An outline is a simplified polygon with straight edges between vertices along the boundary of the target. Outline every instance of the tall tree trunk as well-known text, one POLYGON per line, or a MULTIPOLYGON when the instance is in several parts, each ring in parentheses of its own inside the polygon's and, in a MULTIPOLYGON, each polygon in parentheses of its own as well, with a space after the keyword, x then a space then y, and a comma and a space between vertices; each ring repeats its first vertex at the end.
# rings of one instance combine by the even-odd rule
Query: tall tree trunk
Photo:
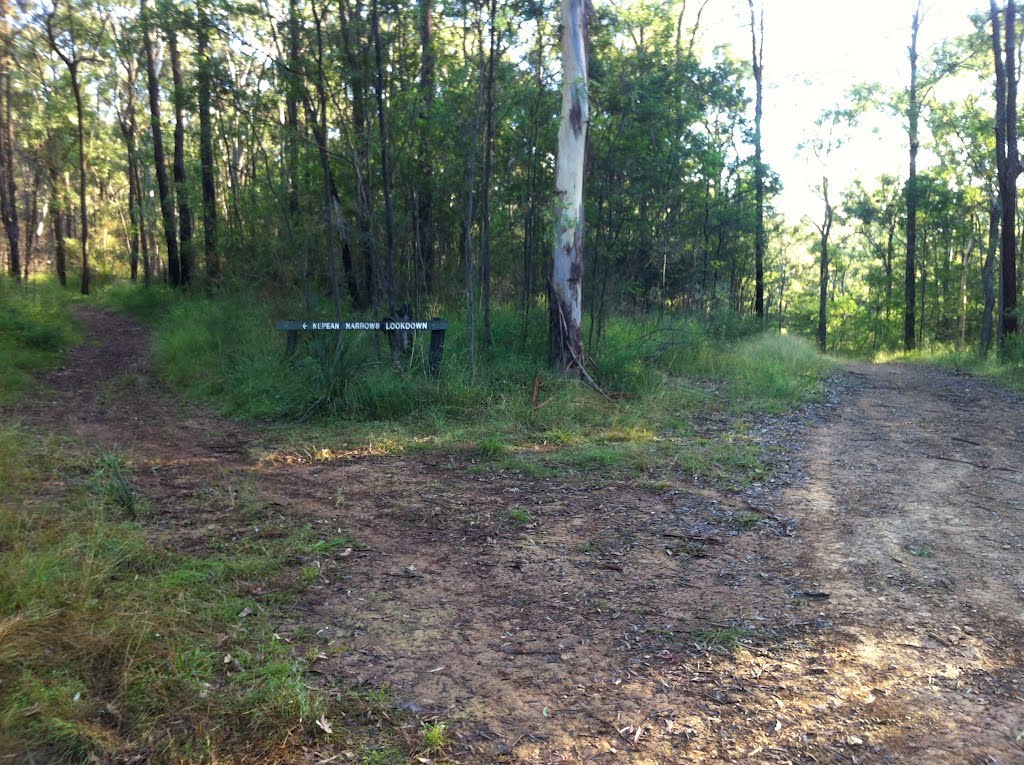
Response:
POLYGON ((495 62, 497 55, 496 16, 497 12, 497 0, 489 0, 489 51, 487 61, 484 92, 484 115, 483 162, 481 185, 480 210, 481 220, 480 269, 483 309, 484 335, 484 348, 490 348, 492 344, 491 319, 490 195, 490 190, 494 140, 494 108, 495 62))
POLYGON ((372 124, 367 99, 370 71, 369 60, 358 25, 363 16, 362 0, 355 0, 352 14, 347 13, 347 0, 341 0, 338 5, 343 33, 341 39, 350 79, 349 83, 352 94, 352 129, 354 136, 352 151, 352 164, 356 177, 356 232, 357 256, 361 258, 361 269, 364 279, 363 287, 354 299, 356 307, 365 307, 368 303, 376 314, 380 305, 380 271, 377 252, 372 233, 373 200, 370 180, 372 124))
POLYGON ((828 179, 823 177, 824 218, 823 223, 819 226, 820 240, 819 279, 819 303, 817 337, 819 346, 823 352, 827 350, 827 307, 829 272, 829 240, 833 219, 833 209, 830 203, 828 193, 828 179))
POLYGON ((975 237, 972 230, 968 245, 962 252, 960 282, 958 305, 959 312, 957 346, 959 350, 965 347, 966 341, 968 297, 968 273, 975 246, 975 237))
POLYGON ((131 281, 137 280, 140 251, 144 246, 142 232, 144 225, 143 201, 140 180, 139 167, 136 93, 137 73, 135 61, 130 56, 122 61, 126 69, 125 105, 124 112, 119 114, 119 126, 125 140, 127 159, 127 172, 129 184, 129 215, 131 227, 130 249, 131 253, 130 270, 131 281))
MULTIPOLYGON (((41 170, 37 168, 33 171, 31 190, 29 194, 25 238, 25 245, 23 253, 23 277, 26 282, 29 280, 31 263, 40 223, 39 200, 40 186, 42 182, 41 170)), ((42 217, 46 217, 45 202, 42 217)))
POLYGON ((766 237, 764 216, 765 176, 762 155, 763 75, 763 57, 764 11, 762 5, 759 22, 755 17, 754 0, 748 0, 751 22, 752 64, 755 81, 755 128, 754 133, 755 163, 755 193, 757 218, 755 240, 755 310, 758 318, 764 317, 764 258, 766 246, 766 237))
POLYGON ((13 36, 9 0, 0 0, 0 213, 8 241, 8 271, 16 279, 20 278, 20 246, 17 207, 17 193, 14 163, 15 158, 14 131, 11 102, 12 88, 13 36))
MULTIPOLYGON (((197 81, 200 134, 200 156, 203 205, 204 250, 207 278, 215 284, 220 276, 220 260, 217 241, 218 225, 213 146, 213 130, 211 112, 212 66, 209 35, 211 26, 204 2, 200 2, 197 36, 198 69, 197 81)), ((293 134, 289 139, 294 143, 296 138, 293 134)))
POLYGON ((432 290, 434 269, 433 170, 433 144, 432 140, 435 78, 435 57, 433 37, 433 0, 420 0, 420 30, 421 58, 419 83, 420 97, 418 162, 419 184, 417 195, 417 248, 424 291, 428 293, 432 290))
POLYGON ((84 296, 90 293, 90 270, 88 246, 89 241, 87 197, 87 167, 85 143, 84 113, 81 88, 77 65, 71 68, 71 79, 76 108, 77 130, 79 153, 78 159, 79 181, 80 242, 82 270, 81 285, 81 292, 84 296))
POLYGON ((528 136, 528 151, 526 183, 524 192, 526 197, 522 206, 525 211, 523 253, 523 268, 521 302, 523 314, 523 343, 528 340, 530 310, 533 298, 534 280, 534 264, 537 258, 541 227, 539 198, 540 152, 538 145, 541 106, 546 95, 546 87, 544 83, 544 40, 542 19, 538 13, 537 22, 537 34, 535 50, 536 60, 535 77, 536 91, 530 106, 528 136))
POLYGON ((59 170, 52 165, 48 171, 51 200, 50 207, 50 213, 54 244, 55 266, 58 279, 61 286, 66 286, 67 282, 66 255, 64 240, 65 235, 63 223, 64 209, 64 204, 59 170))
POLYGON ((1001 252, 1002 334, 1004 338, 1016 334, 1018 327, 1017 307, 1016 248, 1017 180, 1020 170, 1019 152, 1017 138, 1017 69, 1015 60, 1017 47, 1016 37, 1017 17, 1014 0, 1007 0, 1005 15, 1005 65, 1006 95, 1005 108, 1006 142, 1005 187, 1002 203, 1001 252))
MULTIPOLYGON (((328 264, 331 282, 331 293, 336 321, 341 321, 342 312, 340 292, 340 282, 335 241, 336 218, 334 181, 327 144, 328 136, 327 108, 328 104, 325 77, 324 46, 322 22, 324 17, 314 9, 314 21, 317 45, 316 50, 317 75, 315 79, 317 98, 317 126, 315 132, 315 138, 318 149, 323 177, 323 193, 326 234, 326 242, 328 250, 328 264)), ((342 347, 342 332, 338 331, 338 350, 342 347)))
POLYGON ((372 0, 372 27, 375 62, 375 88, 377 104, 382 179, 385 208, 386 269, 384 276, 384 290, 387 302, 388 315, 394 315, 396 308, 396 296, 394 258, 394 219, 388 131, 385 112, 384 71, 380 29, 379 0, 372 0))
POLYGON ((288 12, 287 29, 288 35, 287 58, 287 67, 285 73, 285 151, 287 162, 286 170, 287 198, 287 208, 289 216, 293 219, 298 215, 299 209, 298 180, 298 164, 299 130, 298 107, 301 89, 300 68, 300 39, 297 0, 288 0, 288 12))
POLYGON ((147 61, 147 77, 154 159, 166 247, 167 277, 171 287, 182 286, 182 274, 178 243, 177 226, 171 190, 167 174, 166 159, 162 133, 159 84, 157 73, 156 58, 148 22, 147 0, 141 0, 141 15, 143 22, 144 47, 147 61))
POLYGON ((917 231, 917 212, 918 200, 917 177, 917 158, 919 147, 918 127, 919 119, 919 111, 917 77, 917 64, 918 60, 917 43, 920 24, 921 5, 919 0, 912 22, 912 37, 909 52, 911 81, 909 90, 908 123, 909 151, 909 175, 907 185, 906 258, 904 326, 904 347, 907 352, 915 348, 915 303, 917 231))
POLYGON ((184 120, 185 90, 180 56, 177 41, 177 30, 173 25, 168 36, 172 68, 173 88, 173 104, 175 116, 173 173, 174 177, 175 195, 178 209, 180 273, 180 283, 185 286, 191 282, 194 262, 193 230, 194 226, 192 213, 188 200, 184 146, 185 130, 184 120))
POLYGON ((982 325, 979 351, 981 356, 987 355, 992 346, 993 336, 993 316, 996 303, 995 274, 996 255, 999 242, 999 225, 1000 213, 998 199, 994 196, 990 199, 988 215, 989 220, 987 245, 983 271, 983 285, 984 305, 982 315, 982 325))
POLYGON ((578 375, 584 368, 581 322, 584 226, 584 200, 583 189, 586 136, 589 123, 589 103, 587 79, 587 3, 583 0, 562 0, 562 65, 563 69, 561 121, 559 129, 555 192, 553 267, 549 293, 549 362, 554 369, 573 376, 578 375))

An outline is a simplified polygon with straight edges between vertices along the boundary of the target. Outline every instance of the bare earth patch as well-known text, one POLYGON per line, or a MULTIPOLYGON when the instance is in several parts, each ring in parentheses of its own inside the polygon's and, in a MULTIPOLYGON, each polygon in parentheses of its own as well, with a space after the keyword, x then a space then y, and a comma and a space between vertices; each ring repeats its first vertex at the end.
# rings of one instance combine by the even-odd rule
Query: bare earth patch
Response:
POLYGON ((267 459, 257 432, 182 403, 155 381, 148 359, 146 332, 127 319, 83 308, 87 337, 18 417, 130 457, 138 484, 154 505, 147 519, 155 542, 194 552, 275 531, 283 524, 311 524, 325 543, 304 598, 283 614, 279 636, 321 651, 310 682, 333 688, 387 686, 398 706, 423 719, 446 721, 452 732, 451 761, 466 763, 1024 763, 1024 567, 1024 479, 1018 446, 1024 442, 1024 403, 1019 397, 969 377, 911 365, 853 365, 831 391, 831 402, 802 415, 763 423, 761 437, 785 449, 775 481, 740 495, 722 495, 684 479, 667 491, 586 474, 545 481, 490 470, 462 455, 435 454, 326 460, 267 459), (329 543, 346 535, 355 541, 346 547, 329 543))

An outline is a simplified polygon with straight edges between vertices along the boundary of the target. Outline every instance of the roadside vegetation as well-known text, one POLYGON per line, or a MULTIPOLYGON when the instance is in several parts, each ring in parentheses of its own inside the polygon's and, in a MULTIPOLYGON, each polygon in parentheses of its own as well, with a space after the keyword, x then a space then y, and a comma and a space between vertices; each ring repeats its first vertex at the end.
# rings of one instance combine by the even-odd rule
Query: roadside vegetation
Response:
POLYGON ((150 763, 245 761, 266 763, 299 761, 304 752, 321 745, 348 748, 357 762, 402 763, 411 747, 400 738, 398 725, 376 726, 384 711, 351 688, 312 688, 307 673, 311 649, 275 636, 272 624, 281 607, 297 598, 308 580, 301 573, 331 551, 337 540, 321 540, 310 528, 283 526, 276 534, 233 543, 198 556, 151 544, 146 533, 147 500, 133 486, 133 465, 125 455, 105 453, 64 434, 45 432, 17 419, 17 402, 36 372, 56 364, 62 350, 78 338, 67 300, 46 284, 21 289, 0 280, 0 369, 4 369, 0 395, 10 414, 0 425, 0 751, 26 762, 130 761, 133 756, 150 763))
MULTIPOLYGON (((464 450, 473 461, 542 476, 578 469, 602 475, 619 471, 695 474, 732 485, 753 480, 763 472, 760 450, 747 435, 747 424, 755 414, 782 412, 814 399, 822 390, 822 378, 833 365, 802 338, 761 331, 758 322, 727 313, 710 317, 614 318, 605 324, 588 363, 601 390, 563 379, 546 369, 546 314, 535 308, 526 324, 521 312, 506 308, 493 314, 493 344, 471 368, 464 325, 456 320, 447 335, 441 374, 435 382, 426 371, 427 332, 417 338, 411 357, 396 366, 384 337, 366 333, 345 333, 340 351, 335 333, 307 333, 293 357, 286 357, 284 336, 273 329, 275 319, 310 315, 295 305, 242 293, 217 297, 185 296, 166 290, 141 290, 119 287, 105 293, 107 304, 149 321, 154 329, 153 349, 160 373, 169 387, 228 416, 262 423, 284 452, 322 460, 353 452, 390 453, 419 449, 464 450)), ((331 314, 326 306, 311 314, 320 319, 331 314)))
POLYGON ((1014 341, 1008 342, 1001 353, 995 352, 982 356, 973 348, 958 348, 954 345, 935 344, 910 353, 883 353, 875 356, 875 361, 901 361, 934 365, 945 369, 966 372, 976 376, 994 381, 1019 391, 1024 391, 1024 344, 1014 341))

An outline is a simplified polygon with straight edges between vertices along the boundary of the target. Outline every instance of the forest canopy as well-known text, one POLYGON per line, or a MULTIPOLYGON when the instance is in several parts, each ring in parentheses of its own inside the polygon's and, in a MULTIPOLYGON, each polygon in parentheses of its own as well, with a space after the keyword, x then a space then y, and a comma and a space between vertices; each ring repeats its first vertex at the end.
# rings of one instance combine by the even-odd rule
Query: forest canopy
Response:
MULTIPOLYGON (((13 278, 46 271, 89 292, 89 274, 199 289, 246 288, 293 296, 311 318, 392 315, 405 303, 417 317, 441 307, 466 319, 482 346, 492 343, 492 304, 516 306, 525 318, 547 304, 556 204, 555 179, 562 74, 560 5, 552 0, 438 2, 389 0, 172 1, 0 0, 0 182, 6 263, 13 278)), ((1013 2, 973 18, 973 33, 920 53, 915 42, 928 13, 906 17, 908 83, 894 93, 868 83, 824 105, 803 151, 822 165, 821 212, 793 225, 772 206, 785 181, 761 156, 761 120, 785 122, 760 85, 772 51, 760 2, 736 5, 741 20, 749 10, 748 49, 712 48, 701 25, 706 4, 637 1, 586 5, 587 94, 582 287, 587 353, 595 353, 608 315, 709 314, 724 310, 765 317, 771 325, 817 336, 823 348, 867 352, 940 343, 985 347, 1016 333, 1016 230, 1018 15, 1013 2), (907 177, 894 172, 841 188, 829 183, 829 157, 867 114, 903 124, 910 154, 924 148, 932 161, 907 177), (953 77, 973 83, 968 97, 946 102, 940 83, 953 77)))

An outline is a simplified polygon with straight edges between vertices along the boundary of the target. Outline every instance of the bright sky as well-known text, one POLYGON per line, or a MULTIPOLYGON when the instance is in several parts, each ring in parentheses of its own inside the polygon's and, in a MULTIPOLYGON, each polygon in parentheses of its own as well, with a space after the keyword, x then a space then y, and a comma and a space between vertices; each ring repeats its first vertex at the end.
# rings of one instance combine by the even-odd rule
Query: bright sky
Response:
MULTIPOLYGON (((916 0, 765 0, 764 80, 764 158, 781 176, 785 190, 775 203, 791 223, 797 223, 804 214, 818 219, 823 204, 813 188, 821 182, 823 166, 810 152, 798 152, 797 146, 807 138, 821 112, 842 103, 846 92, 857 83, 879 82, 888 89, 907 88, 909 81, 908 51, 916 0)), ((905 176, 908 166, 906 129, 895 117, 876 121, 877 134, 867 127, 855 131, 848 143, 833 154, 827 170, 835 197, 859 175, 867 182, 884 173, 905 176)), ((989 8, 984 0, 924 0, 919 45, 922 60, 941 41, 971 31, 970 14, 989 8)), ((702 18, 702 38, 708 49, 719 43, 730 44, 739 59, 750 61, 749 9, 746 0, 710 0, 702 18)))

